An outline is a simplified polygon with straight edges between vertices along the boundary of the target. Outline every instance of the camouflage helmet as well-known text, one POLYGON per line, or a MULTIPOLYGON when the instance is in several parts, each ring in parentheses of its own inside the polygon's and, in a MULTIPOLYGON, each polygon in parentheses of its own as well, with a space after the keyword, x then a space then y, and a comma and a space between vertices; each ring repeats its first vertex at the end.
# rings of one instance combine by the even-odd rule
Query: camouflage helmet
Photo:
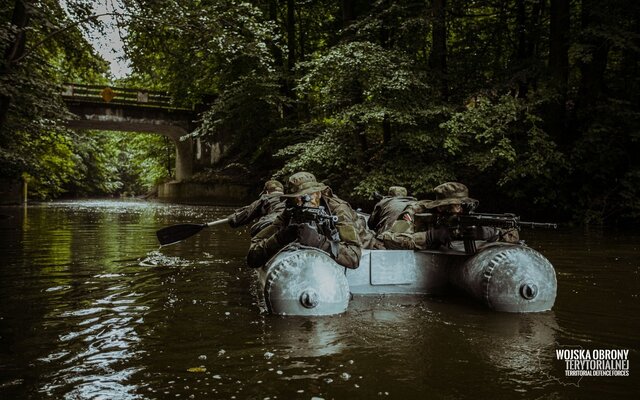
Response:
POLYGON ((402 197, 407 196, 407 190, 405 187, 399 186, 390 186, 388 192, 388 196, 395 197, 402 197))
POLYGON ((469 193, 468 189, 464 184, 457 182, 446 182, 434 188, 433 191, 436 195, 436 199, 428 203, 428 208, 433 208, 445 205, 450 205, 455 204, 477 206, 478 200, 469 197, 469 193))
POLYGON ((316 181, 316 179, 314 175, 308 172, 299 172, 290 176, 288 181, 287 194, 281 197, 297 197, 325 190, 328 187, 322 183, 316 181))
POLYGON ((262 194, 274 192, 284 192, 284 189, 283 184, 276 180, 269 180, 265 182, 263 189, 261 193, 262 194))

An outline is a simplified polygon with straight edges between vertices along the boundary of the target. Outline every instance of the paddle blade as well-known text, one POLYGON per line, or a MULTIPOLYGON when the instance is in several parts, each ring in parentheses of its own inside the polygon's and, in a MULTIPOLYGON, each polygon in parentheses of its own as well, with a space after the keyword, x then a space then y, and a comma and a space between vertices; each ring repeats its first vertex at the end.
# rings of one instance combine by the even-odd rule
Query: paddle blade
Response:
POLYGON ((204 224, 180 224, 167 227, 161 229, 156 232, 157 237, 161 245, 163 246, 179 242, 192 236, 198 233, 208 225, 204 224))

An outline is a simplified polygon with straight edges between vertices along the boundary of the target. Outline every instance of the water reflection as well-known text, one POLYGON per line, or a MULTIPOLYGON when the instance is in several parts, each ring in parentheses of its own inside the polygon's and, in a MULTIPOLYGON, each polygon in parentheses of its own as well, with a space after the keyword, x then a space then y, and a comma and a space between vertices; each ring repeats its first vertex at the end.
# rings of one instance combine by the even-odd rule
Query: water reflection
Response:
POLYGON ((475 335, 469 335, 472 339, 471 346, 497 370, 501 372, 502 379, 512 379, 516 376, 518 381, 523 383, 523 388, 530 387, 535 381, 540 385, 544 384, 553 373, 552 357, 557 346, 556 335, 559 328, 553 311, 535 314, 519 315, 508 314, 486 315, 482 322, 468 328, 478 331, 475 335))
POLYGON ((345 332, 345 318, 337 316, 312 318, 294 317, 274 317, 268 320, 267 327, 265 333, 274 347, 281 349, 292 357, 321 357, 339 353, 344 350, 346 344, 344 340, 345 332))
POLYGON ((93 276, 86 284, 102 288, 97 299, 89 302, 81 301, 77 308, 71 303, 55 309, 45 315, 45 327, 54 327, 62 323, 77 328, 59 335, 53 351, 38 360, 45 363, 56 363, 60 368, 49 376, 50 381, 41 388, 42 392, 51 395, 59 394, 61 389, 74 388, 64 393, 64 397, 69 399, 98 397, 105 398, 135 398, 136 385, 125 384, 141 367, 117 368, 142 355, 143 351, 136 348, 141 339, 137 333, 137 326, 145 321, 143 317, 148 307, 136 304, 140 294, 130 292, 123 281, 124 275, 118 274, 103 274, 93 276))

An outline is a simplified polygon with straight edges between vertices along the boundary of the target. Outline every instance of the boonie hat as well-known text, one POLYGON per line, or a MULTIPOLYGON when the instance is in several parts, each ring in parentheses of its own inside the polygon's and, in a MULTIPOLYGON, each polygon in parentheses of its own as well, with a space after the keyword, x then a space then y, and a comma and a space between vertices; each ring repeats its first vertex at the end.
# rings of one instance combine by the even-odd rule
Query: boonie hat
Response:
POLYGON ((469 197, 469 193, 468 189, 464 184, 457 182, 446 182, 434 188, 433 191, 436 195, 436 199, 428 203, 428 208, 435 208, 443 205, 460 204, 470 204, 477 205, 478 200, 469 197))
POLYGON ((265 182, 262 193, 260 194, 264 194, 268 192, 284 192, 284 189, 283 184, 276 180, 269 180, 265 182))
POLYGON ((287 193, 281 197, 290 197, 290 198, 302 196, 308 194, 325 190, 328 187, 322 183, 316 181, 316 179, 314 175, 308 172, 299 172, 290 176, 288 182, 287 193))
POLYGON ((399 186, 390 186, 388 192, 388 196, 397 197, 402 197, 407 196, 407 190, 405 187, 399 186))

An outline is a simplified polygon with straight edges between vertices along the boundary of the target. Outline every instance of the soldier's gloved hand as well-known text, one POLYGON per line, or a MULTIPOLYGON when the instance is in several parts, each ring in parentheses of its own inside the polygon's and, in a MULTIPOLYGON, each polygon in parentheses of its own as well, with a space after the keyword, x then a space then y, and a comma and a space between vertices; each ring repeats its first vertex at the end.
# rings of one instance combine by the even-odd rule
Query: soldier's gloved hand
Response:
POLYGON ((477 227, 473 227, 472 235, 475 240, 484 240, 490 242, 496 241, 499 237, 499 232, 496 228, 490 227, 483 227, 479 226, 477 227))
POLYGON ((276 232, 275 237, 278 243, 282 245, 288 244, 292 242, 297 238, 298 234, 298 230, 299 224, 288 224, 283 226, 282 226, 278 232, 276 232))
POLYGON ((431 228, 426 231, 426 243, 430 245, 442 245, 447 243, 451 241, 451 235, 449 229, 442 227, 437 228, 431 228))
POLYGON ((309 224, 300 224, 298 230, 298 240, 300 244, 321 249, 325 251, 330 252, 331 248, 331 243, 326 236, 320 233, 309 224))
POLYGON ((291 219, 292 213, 290 208, 285 208, 281 213, 280 215, 282 220, 285 224, 287 224, 289 223, 291 219))
POLYGON ((519 241, 519 233, 517 229, 515 228, 511 228, 503 231, 504 230, 499 230, 499 239, 505 242, 512 243, 518 243, 519 241))

